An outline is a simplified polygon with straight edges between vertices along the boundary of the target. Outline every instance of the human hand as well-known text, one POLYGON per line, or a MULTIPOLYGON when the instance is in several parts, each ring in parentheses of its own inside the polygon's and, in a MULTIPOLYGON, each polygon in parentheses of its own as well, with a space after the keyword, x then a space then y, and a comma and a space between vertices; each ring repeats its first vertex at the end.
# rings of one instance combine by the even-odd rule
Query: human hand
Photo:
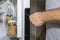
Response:
POLYGON ((29 18, 33 25, 34 24, 36 27, 41 26, 44 24, 43 17, 42 13, 38 12, 35 13, 31 15, 30 16, 29 18))

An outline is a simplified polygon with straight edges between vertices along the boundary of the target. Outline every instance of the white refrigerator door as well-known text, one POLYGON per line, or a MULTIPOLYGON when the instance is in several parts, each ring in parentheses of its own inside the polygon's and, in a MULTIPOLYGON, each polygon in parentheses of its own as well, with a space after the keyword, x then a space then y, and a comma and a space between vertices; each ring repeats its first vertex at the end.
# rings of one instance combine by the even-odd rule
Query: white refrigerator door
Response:
POLYGON ((18 9, 17 14, 17 36, 18 38, 22 38, 22 40, 24 40, 24 35, 25 31, 24 33, 25 28, 24 30, 25 24, 24 25, 25 19, 25 8, 30 8, 30 0, 17 0, 17 11, 18 9))

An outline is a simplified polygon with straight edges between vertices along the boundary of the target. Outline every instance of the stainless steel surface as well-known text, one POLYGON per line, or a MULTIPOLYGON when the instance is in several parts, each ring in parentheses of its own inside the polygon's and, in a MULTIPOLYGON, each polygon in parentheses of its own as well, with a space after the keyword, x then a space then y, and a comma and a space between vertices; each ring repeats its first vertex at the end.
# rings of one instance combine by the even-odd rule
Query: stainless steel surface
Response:
MULTIPOLYGON (((31 14, 35 12, 38 12, 46 10, 45 9, 45 0, 30 0, 30 12, 31 14)), ((30 24, 30 40, 37 40, 45 26, 45 25, 42 27, 35 27, 34 25, 30 24)))

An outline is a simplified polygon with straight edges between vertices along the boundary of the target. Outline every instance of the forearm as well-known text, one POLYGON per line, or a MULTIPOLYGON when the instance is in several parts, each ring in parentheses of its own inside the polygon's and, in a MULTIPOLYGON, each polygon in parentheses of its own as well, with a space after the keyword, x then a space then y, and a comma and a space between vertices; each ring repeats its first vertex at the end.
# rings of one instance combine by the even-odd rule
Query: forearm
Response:
POLYGON ((33 24, 36 26, 40 26, 47 22, 56 23, 60 23, 60 8, 52 10, 50 10, 42 12, 37 12, 29 16, 30 20, 32 23, 33 24))
POLYGON ((60 23, 60 8, 52 10, 42 12, 44 22, 49 22, 56 23, 60 23))

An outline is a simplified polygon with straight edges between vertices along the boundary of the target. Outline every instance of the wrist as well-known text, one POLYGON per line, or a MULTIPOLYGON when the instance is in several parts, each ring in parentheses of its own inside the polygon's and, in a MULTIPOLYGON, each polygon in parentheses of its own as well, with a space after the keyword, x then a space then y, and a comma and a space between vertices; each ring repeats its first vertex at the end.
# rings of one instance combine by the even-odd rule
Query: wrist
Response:
POLYGON ((48 21, 48 17, 47 19, 48 15, 46 12, 42 12, 41 14, 40 12, 40 15, 42 19, 42 20, 44 23, 48 21))

